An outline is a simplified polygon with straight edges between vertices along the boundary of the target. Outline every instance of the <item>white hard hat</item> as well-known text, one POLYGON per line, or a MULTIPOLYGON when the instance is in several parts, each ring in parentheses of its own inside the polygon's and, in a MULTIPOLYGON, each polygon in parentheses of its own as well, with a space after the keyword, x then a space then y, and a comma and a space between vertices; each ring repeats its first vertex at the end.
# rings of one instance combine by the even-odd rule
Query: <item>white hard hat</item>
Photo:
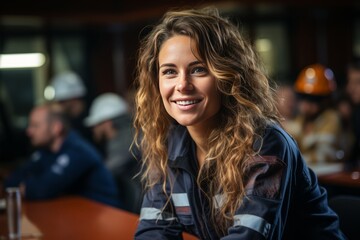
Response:
POLYGON ((46 99, 49 100, 54 100, 58 101, 71 99, 85 96, 86 92, 86 89, 81 79, 76 73, 72 72, 65 72, 57 75, 52 79, 51 84, 47 87, 45 89, 44 94, 46 99))
POLYGON ((84 124, 89 127, 94 126, 104 121, 112 119, 121 115, 128 111, 128 105, 124 99, 117 95, 113 93, 105 93, 95 98, 90 108, 90 113, 88 117, 84 119, 84 124))

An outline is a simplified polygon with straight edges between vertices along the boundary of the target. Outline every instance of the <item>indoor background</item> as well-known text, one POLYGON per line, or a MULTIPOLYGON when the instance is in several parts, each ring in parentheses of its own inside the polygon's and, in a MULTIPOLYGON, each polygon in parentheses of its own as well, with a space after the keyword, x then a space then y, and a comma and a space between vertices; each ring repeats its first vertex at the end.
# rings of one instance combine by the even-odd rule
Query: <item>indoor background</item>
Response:
POLYGON ((360 1, 322 1, 318 0, 308 1, 288 1, 284 0, 272 1, 246 0, 231 1, 159 0, 155 1, 141 0, 61 0, 35 0, 29 1, 21 0, 3 1, 0 5, 0 57, 9 54, 31 53, 41 56, 37 66, 0 66, 0 130, 2 154, 1 160, 15 158, 27 154, 27 141, 24 135, 29 111, 35 104, 44 101, 44 88, 56 73, 70 69, 77 72, 83 79, 88 89, 87 100, 89 104, 98 94, 110 91, 115 92, 131 100, 137 52, 139 41, 151 28, 167 10, 175 8, 196 8, 211 5, 219 8, 222 14, 229 17, 249 39, 259 52, 265 64, 267 72, 271 79, 279 83, 293 83, 302 67, 315 63, 321 63, 331 68, 334 72, 337 83, 340 88, 344 86, 346 65, 353 55, 360 55, 360 1), (11 147, 13 151, 6 151, 11 147))

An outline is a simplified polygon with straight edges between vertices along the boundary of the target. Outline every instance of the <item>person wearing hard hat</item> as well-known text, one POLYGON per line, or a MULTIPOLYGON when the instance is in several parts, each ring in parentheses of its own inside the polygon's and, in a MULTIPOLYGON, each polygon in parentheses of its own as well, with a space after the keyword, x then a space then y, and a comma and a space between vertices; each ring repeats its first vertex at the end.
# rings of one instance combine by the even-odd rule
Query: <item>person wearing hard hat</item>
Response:
POLYGON ((123 193, 120 197, 125 206, 126 210, 134 212, 138 212, 140 208, 141 194, 141 185, 138 178, 133 178, 139 171, 138 163, 134 158, 132 154, 129 150, 133 139, 132 128, 132 120, 127 102, 122 98, 116 94, 112 93, 104 93, 95 98, 90 107, 89 116, 84 119, 84 124, 92 129, 94 140, 99 144, 105 144, 105 164, 113 175, 117 182, 121 193, 123 193))
POLYGON ((290 128, 286 129, 297 141, 304 158, 313 169, 319 173, 325 169, 322 166, 337 162, 343 158, 343 154, 339 148, 339 138, 341 131, 341 125, 339 116, 335 109, 328 108, 331 101, 332 95, 336 89, 336 84, 333 71, 319 64, 314 64, 304 68, 300 73, 295 83, 294 88, 298 98, 298 114, 290 128))
POLYGON ((84 137, 91 142, 92 139, 90 130, 83 125, 83 120, 88 113, 87 105, 84 99, 87 93, 86 88, 82 80, 79 75, 71 71, 63 72, 58 74, 53 77, 50 84, 45 88, 44 95, 46 100, 57 102, 61 104, 70 120, 72 127, 80 133, 84 137))

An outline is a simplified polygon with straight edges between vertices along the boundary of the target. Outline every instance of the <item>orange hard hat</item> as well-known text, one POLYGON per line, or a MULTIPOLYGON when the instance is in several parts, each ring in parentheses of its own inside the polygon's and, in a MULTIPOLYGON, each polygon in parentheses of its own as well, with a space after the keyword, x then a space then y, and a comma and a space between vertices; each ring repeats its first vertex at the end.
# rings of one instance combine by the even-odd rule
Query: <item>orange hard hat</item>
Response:
POLYGON ((297 93, 309 95, 322 96, 326 96, 332 94, 336 89, 336 84, 335 80, 334 75, 331 69, 327 68, 320 64, 314 64, 309 66, 308 66, 301 71, 295 83, 295 90, 297 93))

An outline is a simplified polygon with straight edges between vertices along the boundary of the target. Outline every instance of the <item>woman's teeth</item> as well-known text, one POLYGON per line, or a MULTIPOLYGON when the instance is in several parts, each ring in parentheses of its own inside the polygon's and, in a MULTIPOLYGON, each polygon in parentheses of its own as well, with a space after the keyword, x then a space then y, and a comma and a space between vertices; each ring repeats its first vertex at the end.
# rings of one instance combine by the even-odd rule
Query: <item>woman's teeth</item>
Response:
POLYGON ((184 106, 194 104, 200 101, 196 100, 188 100, 186 101, 179 101, 175 102, 179 105, 180 105, 184 106))

